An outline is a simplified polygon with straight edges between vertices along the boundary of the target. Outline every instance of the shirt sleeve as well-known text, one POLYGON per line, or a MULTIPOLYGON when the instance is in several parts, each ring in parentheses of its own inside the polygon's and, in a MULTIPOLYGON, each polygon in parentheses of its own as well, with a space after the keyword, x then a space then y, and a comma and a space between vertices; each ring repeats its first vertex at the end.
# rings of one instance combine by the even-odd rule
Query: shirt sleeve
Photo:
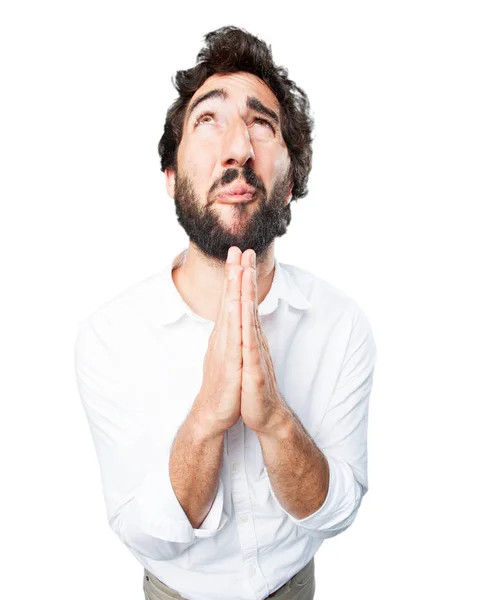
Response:
POLYGON ((328 493, 324 502, 316 512, 302 519, 297 519, 284 510, 278 501, 269 481, 271 494, 283 512, 297 525, 305 529, 308 534, 317 538, 328 538, 339 534, 349 527, 355 519, 363 497, 368 490, 367 463, 367 436, 369 404, 373 381, 374 367, 377 356, 377 350, 369 322, 362 310, 357 306, 357 315, 354 319, 345 356, 338 380, 330 399, 314 441, 328 461, 330 476, 328 493))
POLYGON ((97 456, 108 521, 111 528, 126 545, 147 557, 159 560, 172 560, 201 538, 212 537, 225 526, 228 518, 224 511, 224 487, 220 477, 215 498, 209 513, 199 528, 193 528, 175 494, 169 476, 169 463, 171 444, 158 446, 140 422, 139 416, 131 407, 128 396, 140 392, 126 378, 124 361, 105 335, 107 330, 103 321, 99 321, 97 326, 88 318, 80 326, 75 346, 75 371, 78 390, 89 425, 97 456))

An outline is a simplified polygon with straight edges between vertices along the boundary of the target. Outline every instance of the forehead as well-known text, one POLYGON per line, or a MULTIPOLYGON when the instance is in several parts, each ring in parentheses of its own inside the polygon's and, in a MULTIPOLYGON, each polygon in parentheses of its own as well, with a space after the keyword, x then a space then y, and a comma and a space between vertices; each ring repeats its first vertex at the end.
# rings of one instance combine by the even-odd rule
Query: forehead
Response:
POLYGON ((267 84, 255 75, 245 72, 235 72, 237 73, 219 74, 215 74, 209 77, 198 90, 197 89, 190 101, 189 106, 197 97, 201 96, 211 90, 221 88, 225 89, 231 99, 236 102, 243 104, 248 96, 255 96, 265 105, 279 112, 279 104, 277 98, 267 84))

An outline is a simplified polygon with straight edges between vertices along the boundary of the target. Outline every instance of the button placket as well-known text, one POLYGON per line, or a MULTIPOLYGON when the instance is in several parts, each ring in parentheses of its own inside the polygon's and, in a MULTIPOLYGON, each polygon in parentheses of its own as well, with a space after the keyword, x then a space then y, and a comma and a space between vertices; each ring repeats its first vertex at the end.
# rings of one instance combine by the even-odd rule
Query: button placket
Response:
POLYGON ((230 460, 230 465, 232 489, 232 500, 234 508, 234 512, 237 516, 237 528, 245 572, 251 587, 257 596, 267 592, 267 585, 257 563, 258 551, 257 541, 253 521, 249 515, 252 510, 245 463, 245 445, 247 437, 245 427, 241 417, 238 422, 227 431, 228 445, 228 453, 230 460))

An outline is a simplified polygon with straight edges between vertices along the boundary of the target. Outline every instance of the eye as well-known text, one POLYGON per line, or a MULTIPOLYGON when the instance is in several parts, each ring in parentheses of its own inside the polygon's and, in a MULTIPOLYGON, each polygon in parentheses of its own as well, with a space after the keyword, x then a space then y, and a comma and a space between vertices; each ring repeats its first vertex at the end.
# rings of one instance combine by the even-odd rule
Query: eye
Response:
POLYGON ((205 121, 206 118, 210 118, 212 121, 214 118, 214 113, 206 111, 205 111, 198 116, 194 123, 194 127, 197 127, 199 124, 212 122, 210 121, 205 121))
POLYGON ((275 130, 272 124, 267 120, 263 118, 259 117, 255 117, 254 121, 257 122, 264 124, 265 126, 267 125, 275 134, 275 130))

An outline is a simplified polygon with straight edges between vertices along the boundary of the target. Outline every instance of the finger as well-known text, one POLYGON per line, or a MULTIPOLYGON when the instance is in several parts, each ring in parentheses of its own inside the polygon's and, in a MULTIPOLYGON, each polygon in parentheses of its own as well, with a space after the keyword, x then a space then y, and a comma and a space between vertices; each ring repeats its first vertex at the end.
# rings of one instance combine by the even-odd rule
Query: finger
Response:
POLYGON ((253 267, 249 267, 244 269, 242 280, 241 300, 245 301, 251 300, 254 304, 257 311, 257 287, 256 272, 253 267))
MULTIPOLYGON (((227 280, 227 290, 224 303, 224 313, 226 316, 225 321, 227 325, 230 321, 230 312, 236 312, 235 309, 240 302, 241 296, 241 290, 243 274, 243 267, 239 264, 229 264, 229 274, 227 280)), ((239 310, 236 311, 239 312, 238 326, 241 327, 240 314, 239 310)))
POLYGON ((226 359, 230 364, 235 364, 239 370, 242 366, 242 325, 241 302, 240 303, 241 295, 242 275, 243 269, 241 265, 234 265, 231 267, 232 273, 228 291, 226 311, 227 311, 227 327, 225 328, 226 349, 225 353, 226 359))
MULTIPOLYGON (((258 304, 257 285, 256 268, 251 266, 244 269, 242 283, 242 290, 241 301, 243 305, 242 310, 242 335, 243 357, 243 368, 251 372, 259 369, 262 362, 262 340, 260 334, 260 328, 258 312, 258 304)), ((254 251, 248 255, 246 251, 243 255, 242 260, 244 265, 256 258, 254 251)))
POLYGON ((252 279, 252 287, 249 279, 246 283, 247 287, 247 292, 245 292, 245 299, 251 299, 254 304, 254 318, 255 328, 260 335, 261 329, 261 323, 259 317, 258 306, 259 308, 258 293, 258 279, 256 265, 256 253, 251 250, 244 252, 241 261, 245 269, 253 268, 255 272, 251 275, 252 279), (249 261, 251 265, 247 265, 249 261))
POLYGON ((242 301, 242 357, 243 369, 251 373, 255 373, 259 370, 261 363, 260 344, 255 325, 254 314, 254 304, 252 300, 247 299, 242 301))
POLYGON ((245 269, 251 267, 255 268, 256 264, 256 254, 254 250, 250 249, 248 249, 242 253, 241 262, 241 264, 245 269))
POLYGON ((224 270, 224 277, 221 296, 219 304, 219 308, 216 323, 217 329, 221 327, 221 325, 227 321, 226 316, 226 312, 228 308, 227 300, 229 284, 229 274, 232 266, 240 264, 242 253, 238 247, 232 245, 229 250, 224 270))

